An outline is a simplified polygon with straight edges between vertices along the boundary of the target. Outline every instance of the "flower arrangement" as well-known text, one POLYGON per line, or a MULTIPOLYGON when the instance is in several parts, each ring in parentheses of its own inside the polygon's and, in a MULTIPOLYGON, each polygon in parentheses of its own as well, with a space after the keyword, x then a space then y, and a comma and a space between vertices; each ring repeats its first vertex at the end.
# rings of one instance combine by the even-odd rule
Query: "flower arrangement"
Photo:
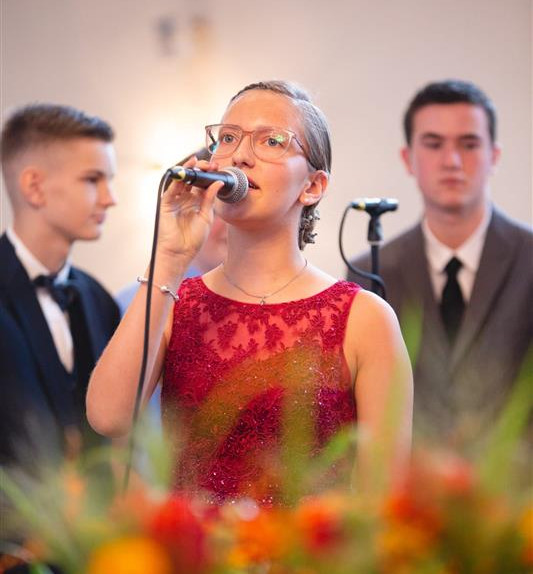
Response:
MULTIPOLYGON (((407 476, 372 493, 341 489, 296 494, 286 506, 260 506, 252 499, 241 499, 217 505, 168 489, 168 467, 159 437, 140 446, 145 455, 127 490, 116 493, 92 468, 100 464, 103 453, 94 453, 92 461, 69 461, 63 468, 45 473, 37 479, 1 471, 0 488, 3 497, 11 502, 14 512, 0 526, 10 524, 26 535, 20 547, 0 546, 5 566, 20 560, 32 562, 32 574, 51 574, 47 564, 57 565, 63 574, 524 574, 533 572, 533 511, 530 477, 523 481, 522 473, 512 470, 517 438, 527 426, 531 403, 529 380, 518 388, 494 430, 493 438, 473 462, 446 448, 416 449, 407 476)), ((328 466, 334 453, 353 446, 342 436, 325 455, 322 463, 328 466)), ((301 476, 317 475, 322 470, 315 465, 301 470, 301 476)))
MULTIPOLYGON (((19 505, 19 510, 31 524, 24 549, 40 562, 57 564, 65 574, 242 574, 246 573, 297 574, 408 574, 491 574, 524 574, 533 570, 533 505, 491 493, 484 488, 473 466, 452 453, 432 451, 417 454, 405 480, 377 499, 366 499, 354 493, 332 491, 302 498, 292 507, 262 507, 248 499, 216 506, 176 493, 163 492, 140 481, 108 504, 96 504, 87 479, 69 467, 56 477, 52 489, 50 482, 32 490, 31 506, 19 505)), ((4 475, 3 488, 17 500, 19 487, 4 475)), ((48 571, 44 566, 34 566, 34 572, 43 574, 48 571)))

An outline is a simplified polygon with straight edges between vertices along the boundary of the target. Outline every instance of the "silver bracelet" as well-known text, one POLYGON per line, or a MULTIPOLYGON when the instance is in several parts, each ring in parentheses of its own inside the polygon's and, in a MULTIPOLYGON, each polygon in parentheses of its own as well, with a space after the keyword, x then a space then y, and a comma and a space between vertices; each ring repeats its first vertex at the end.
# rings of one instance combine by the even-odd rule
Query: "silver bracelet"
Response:
MULTIPOLYGON (((159 285, 154 283, 153 285, 159 289, 161 293, 170 295, 173 299, 175 303, 176 302, 179 301, 179 296, 175 293, 170 290, 166 285, 159 285)), ((138 276, 136 281, 142 284, 146 284, 148 283, 148 279, 146 277, 138 276)))

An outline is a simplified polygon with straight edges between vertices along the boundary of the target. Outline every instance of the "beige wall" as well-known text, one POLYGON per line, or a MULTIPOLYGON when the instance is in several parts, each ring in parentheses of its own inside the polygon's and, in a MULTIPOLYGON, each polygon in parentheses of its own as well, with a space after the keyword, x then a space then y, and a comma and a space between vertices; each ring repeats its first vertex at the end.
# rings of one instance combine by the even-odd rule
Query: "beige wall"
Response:
MULTIPOLYGON (((311 261, 339 277, 345 272, 336 244, 341 213, 352 197, 381 195, 399 198, 400 211, 382 217, 386 239, 415 221, 421 209, 416 187, 400 165, 398 150, 402 143, 401 116, 408 99, 425 82, 452 76, 472 80, 489 93, 498 107, 503 158, 493 180, 494 201, 515 218, 532 223, 531 0, 291 0, 88 0, 0 0, 2 44, 1 63, 1 117, 15 106, 38 100, 72 104, 107 118, 116 128, 119 169, 116 185, 120 203, 111 213, 101 241, 75 246, 74 261, 97 276, 113 292, 145 270, 150 247, 157 183, 165 168, 202 143, 203 124, 218 121, 228 97, 245 84, 258 79, 283 78, 298 81, 312 93, 329 118, 333 132, 334 168, 329 197, 324 200, 317 244, 305 251, 311 261), (176 27, 165 38, 157 24, 162 18, 176 27)), ((352 255, 365 248, 367 215, 351 212, 345 237, 345 250, 352 255)), ((9 206, 2 188, 0 226, 3 230, 10 220, 9 206)))

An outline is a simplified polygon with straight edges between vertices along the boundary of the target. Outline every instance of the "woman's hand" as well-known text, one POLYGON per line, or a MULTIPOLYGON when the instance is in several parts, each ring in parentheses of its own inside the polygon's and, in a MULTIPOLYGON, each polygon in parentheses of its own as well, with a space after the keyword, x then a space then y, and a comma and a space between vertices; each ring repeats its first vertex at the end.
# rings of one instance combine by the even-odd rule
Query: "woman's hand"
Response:
MULTIPOLYGON (((223 182, 215 182, 206 189, 202 189, 174 180, 162 196, 159 227, 158 254, 174 261, 185 269, 197 254, 207 237, 213 220, 214 211, 213 206, 217 192, 223 187, 223 182)), ((199 161, 194 156, 183 165, 188 168, 195 167, 203 171, 216 171, 218 166, 215 162, 199 161)))

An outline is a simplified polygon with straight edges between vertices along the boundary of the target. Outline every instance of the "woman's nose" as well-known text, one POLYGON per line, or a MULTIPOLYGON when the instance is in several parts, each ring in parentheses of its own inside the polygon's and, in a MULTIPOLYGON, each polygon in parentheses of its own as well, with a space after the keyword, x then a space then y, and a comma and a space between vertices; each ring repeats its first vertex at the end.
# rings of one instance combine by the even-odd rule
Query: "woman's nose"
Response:
POLYGON ((232 155, 232 163, 234 166, 245 165, 249 166, 254 164, 255 160, 255 155, 253 151, 252 144, 252 134, 246 133, 248 134, 243 134, 242 138, 232 155))

